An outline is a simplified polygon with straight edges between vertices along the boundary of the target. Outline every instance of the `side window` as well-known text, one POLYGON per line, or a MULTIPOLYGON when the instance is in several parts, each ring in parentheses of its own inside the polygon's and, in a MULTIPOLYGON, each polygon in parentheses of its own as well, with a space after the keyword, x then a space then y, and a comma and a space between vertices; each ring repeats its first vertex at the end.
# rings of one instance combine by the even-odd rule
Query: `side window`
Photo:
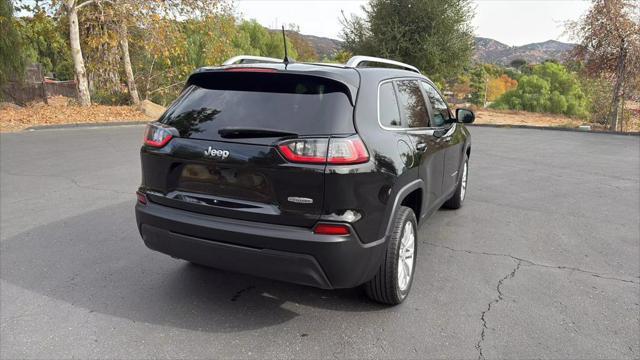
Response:
POLYGON ((442 98, 435 88, 429 84, 425 82, 421 82, 426 94, 427 94, 431 104, 434 112, 433 116, 432 127, 439 127, 444 125, 446 121, 450 119, 450 112, 448 107, 446 103, 442 98))
POLYGON ((398 93, 398 98, 402 112, 402 116, 406 119, 407 126, 411 128, 428 127, 428 114, 424 97, 420 89, 418 81, 414 80, 400 80, 396 82, 398 93))
POLYGON ((380 125, 387 127, 401 127, 401 120, 398 105, 392 82, 386 82, 380 86, 379 93, 379 109, 380 125))

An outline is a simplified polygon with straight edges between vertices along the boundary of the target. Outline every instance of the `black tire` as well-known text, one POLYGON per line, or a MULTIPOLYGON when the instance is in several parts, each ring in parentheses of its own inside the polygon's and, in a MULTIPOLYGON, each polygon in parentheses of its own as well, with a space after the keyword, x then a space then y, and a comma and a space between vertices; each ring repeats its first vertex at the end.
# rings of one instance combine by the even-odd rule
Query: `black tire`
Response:
POLYGON ((412 209, 402 206, 398 210, 393 220, 391 235, 387 242, 386 254, 378 272, 370 281, 364 284, 364 289, 368 297, 377 302, 385 304, 396 305, 402 303, 406 298, 410 291, 415 271, 418 238, 417 235, 417 223, 415 215, 412 209), (398 277, 398 263, 400 260, 399 250, 406 223, 410 222, 413 229, 414 238, 413 255, 413 265, 410 272, 411 273, 408 284, 404 290, 401 289, 398 277))
POLYGON ((451 209, 458 209, 462 207, 464 200, 466 196, 466 190, 464 195, 462 194, 463 190, 463 177, 465 176, 464 172, 466 167, 467 174, 466 175, 466 182, 465 187, 468 183, 468 170, 469 172, 468 162, 469 160, 467 155, 465 153, 464 158, 464 162, 461 167, 461 174, 460 179, 456 187, 456 191, 454 193, 451 198, 444 203, 444 207, 451 209))

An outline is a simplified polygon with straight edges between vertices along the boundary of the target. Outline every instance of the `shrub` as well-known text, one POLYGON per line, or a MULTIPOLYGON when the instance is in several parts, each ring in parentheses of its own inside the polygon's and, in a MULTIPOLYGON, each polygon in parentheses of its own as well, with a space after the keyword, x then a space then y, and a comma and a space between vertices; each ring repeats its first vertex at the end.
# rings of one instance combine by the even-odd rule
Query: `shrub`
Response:
POLYGON ((95 104, 120 106, 121 105, 130 105, 130 97, 128 92, 113 92, 97 91, 92 94, 92 99, 95 104))
POLYGON ((568 105, 565 97, 561 95, 558 91, 554 91, 551 95, 550 99, 549 100, 549 112, 559 114, 563 114, 567 112, 568 105))
POLYGON ((565 66, 550 61, 543 64, 534 66, 531 70, 531 74, 522 76, 519 80, 517 88, 505 93, 492 104, 492 108, 501 109, 526 110, 532 112, 546 112, 586 118, 589 114, 589 101, 582 88, 575 73, 569 72, 565 66))

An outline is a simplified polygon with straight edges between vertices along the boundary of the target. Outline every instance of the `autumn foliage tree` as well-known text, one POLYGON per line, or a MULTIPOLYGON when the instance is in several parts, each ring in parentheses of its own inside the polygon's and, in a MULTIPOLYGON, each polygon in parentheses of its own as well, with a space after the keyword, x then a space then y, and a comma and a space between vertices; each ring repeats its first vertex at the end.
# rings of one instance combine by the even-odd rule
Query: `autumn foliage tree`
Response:
MULTIPOLYGON (((144 98, 165 105, 171 102, 181 90, 188 75, 199 67, 218 65, 230 57, 241 54, 269 56, 283 58, 284 46, 281 32, 271 31, 255 21, 240 20, 235 16, 232 0, 32 0, 18 0, 23 17, 0 23, 10 27, 0 39, 0 46, 9 43, 11 31, 17 30, 15 38, 24 42, 28 62, 42 64, 45 71, 53 73, 59 79, 77 79, 80 105, 86 105, 92 102, 112 105, 135 104, 144 98)), ((313 47, 300 35, 295 25, 290 25, 287 34, 287 44, 290 58, 305 61, 318 61, 313 47)), ((0 53, 13 62, 16 58, 10 50, 0 53)), ((1 0, 8 10, 12 10, 10 0, 1 0)), ((16 45, 5 48, 15 50, 16 45)))
POLYGON ((502 74, 502 75, 496 78, 492 78, 488 80, 486 93, 487 101, 494 101, 500 97, 500 96, 508 91, 512 90, 517 88, 518 83, 516 80, 512 79, 506 74, 502 74))
POLYGON ((300 61, 304 61, 309 62, 318 61, 318 55, 316 51, 310 43, 301 35, 299 26, 295 24, 289 24, 286 33, 288 39, 290 40, 298 55, 298 57, 294 60, 300 61))
POLYGON ((73 61, 78 90, 78 100, 81 106, 89 106, 91 103, 91 99, 87 77, 85 64, 81 47, 79 19, 78 15, 81 9, 91 5, 99 0, 52 0, 53 6, 59 6, 67 16, 69 31, 69 40, 71 52, 71 56, 73 61))
POLYGON ((570 29, 580 42, 573 55, 574 59, 585 62, 585 71, 592 77, 603 77, 613 82, 613 91, 609 115, 609 123, 612 130, 617 130, 620 112, 626 92, 637 86, 640 75, 640 15, 638 15, 638 2, 631 0, 593 0, 592 7, 581 20, 570 25, 570 29))

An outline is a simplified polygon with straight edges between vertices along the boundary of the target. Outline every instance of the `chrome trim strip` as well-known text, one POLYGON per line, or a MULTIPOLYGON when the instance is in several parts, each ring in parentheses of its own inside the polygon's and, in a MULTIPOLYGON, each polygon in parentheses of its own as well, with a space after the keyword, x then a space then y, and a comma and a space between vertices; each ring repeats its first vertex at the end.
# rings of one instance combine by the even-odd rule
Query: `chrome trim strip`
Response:
MULTIPOLYGON (((378 84, 377 95, 377 117, 378 125, 383 129, 389 131, 405 131, 411 133, 416 133, 420 134, 433 135, 434 132, 441 128, 435 127, 423 127, 417 128, 395 127, 388 127, 381 124, 380 117, 380 87, 384 84, 388 82, 392 82, 398 80, 406 80, 425 81, 424 78, 418 77, 401 77, 389 79, 382 81, 378 84)), ((451 128, 455 130, 454 126, 451 128)), ((400 109, 397 110, 400 112, 400 109)))

